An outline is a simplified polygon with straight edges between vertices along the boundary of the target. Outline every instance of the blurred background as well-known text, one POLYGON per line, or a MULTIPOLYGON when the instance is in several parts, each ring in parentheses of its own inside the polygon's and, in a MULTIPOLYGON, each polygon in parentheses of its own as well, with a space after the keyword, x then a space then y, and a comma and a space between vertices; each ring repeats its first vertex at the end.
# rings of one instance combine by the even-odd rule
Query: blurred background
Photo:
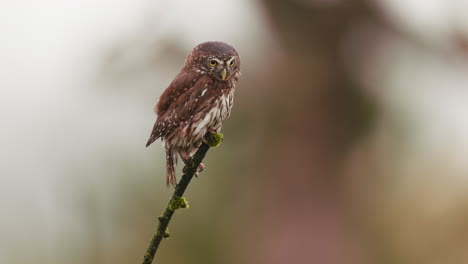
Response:
POLYGON ((191 208, 178 211, 170 224, 171 238, 162 242, 154 263, 224 263, 423 264, 468 263, 468 15, 468 0, 284 0, 238 1, 126 0, 32 1, 20 0, 0 2, 0 263, 140 263, 162 212, 173 190, 166 188, 164 151, 160 144, 144 147, 156 117, 152 110, 160 95, 180 69, 192 48, 202 42, 213 40, 225 41, 236 47, 241 55, 243 76, 237 86, 233 113, 224 126, 225 141, 220 147, 209 151, 204 172, 192 182, 186 194, 191 208))

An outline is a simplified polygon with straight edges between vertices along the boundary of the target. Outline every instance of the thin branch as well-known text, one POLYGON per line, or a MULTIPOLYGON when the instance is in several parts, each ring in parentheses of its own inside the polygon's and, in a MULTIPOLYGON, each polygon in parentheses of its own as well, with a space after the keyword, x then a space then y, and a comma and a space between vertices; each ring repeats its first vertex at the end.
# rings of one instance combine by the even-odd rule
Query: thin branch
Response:
POLYGON ((153 260, 162 239, 169 237, 168 228, 169 223, 175 211, 181 208, 187 208, 188 204, 184 197, 182 197, 191 180, 196 172, 199 165, 202 161, 210 147, 215 147, 219 145, 223 139, 223 135, 216 133, 207 135, 209 145, 203 143, 193 157, 191 166, 187 166, 185 172, 177 186, 163 214, 158 217, 159 223, 144 257, 142 264, 151 264, 153 260))

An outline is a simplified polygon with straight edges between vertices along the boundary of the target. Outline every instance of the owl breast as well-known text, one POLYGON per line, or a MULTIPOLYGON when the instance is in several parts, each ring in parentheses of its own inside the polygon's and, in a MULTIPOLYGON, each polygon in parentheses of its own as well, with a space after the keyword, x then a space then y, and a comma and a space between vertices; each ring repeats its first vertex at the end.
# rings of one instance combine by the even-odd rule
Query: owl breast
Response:
POLYGON ((221 95, 208 106, 204 112, 194 115, 186 126, 182 127, 180 131, 179 137, 173 138, 177 140, 174 145, 184 149, 191 148, 203 139, 204 135, 211 129, 214 129, 219 132, 221 130, 224 120, 230 116, 231 110, 233 103, 234 89, 231 90, 221 95))
POLYGON ((205 116, 197 122, 193 123, 195 128, 193 133, 193 137, 200 138, 205 135, 208 129, 212 128, 219 131, 221 128, 224 121, 230 114, 232 106, 233 94, 232 92, 228 93, 229 94, 224 94, 214 102, 212 107, 210 108, 205 116))

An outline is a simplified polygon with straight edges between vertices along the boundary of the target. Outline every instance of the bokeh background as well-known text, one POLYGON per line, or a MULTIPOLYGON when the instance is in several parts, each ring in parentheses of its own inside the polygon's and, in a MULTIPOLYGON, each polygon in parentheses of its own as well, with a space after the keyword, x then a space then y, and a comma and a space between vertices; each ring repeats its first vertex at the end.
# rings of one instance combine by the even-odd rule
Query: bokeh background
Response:
POLYGON ((154 263, 216 263, 429 264, 468 263, 468 2, 461 0, 350 0, 172 1, 125 0, 33 1, 19 0, 0 2, 0 263, 140 263, 161 213, 172 193, 165 185, 164 149, 158 144, 144 148, 155 118, 152 109, 158 97, 181 68, 185 58, 194 46, 204 41, 219 40, 233 44, 241 54, 243 75, 236 89, 235 107, 224 127, 225 141, 219 148, 210 150, 205 160, 206 170, 192 182, 186 195, 191 208, 178 211, 170 224, 171 238, 163 241, 154 263))

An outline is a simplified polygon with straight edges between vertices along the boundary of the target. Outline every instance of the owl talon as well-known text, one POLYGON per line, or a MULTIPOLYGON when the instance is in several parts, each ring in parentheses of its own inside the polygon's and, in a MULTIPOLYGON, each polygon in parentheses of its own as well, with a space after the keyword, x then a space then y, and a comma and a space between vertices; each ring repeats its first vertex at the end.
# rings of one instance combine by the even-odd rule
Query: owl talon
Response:
MULTIPOLYGON (((205 164, 201 163, 198 166, 198 167, 194 175, 196 177, 198 177, 200 171, 201 172, 203 171, 205 166, 203 165, 205 164)), ((182 170, 184 174, 188 171, 188 166, 190 166, 192 165, 188 165, 188 164, 184 166, 182 170)))
POLYGON ((204 164, 202 163, 200 163, 198 167, 196 173, 195 171, 194 176, 198 178, 200 171, 201 173, 204 169, 204 164))
POLYGON ((203 171, 205 166, 204 165, 203 163, 200 163, 198 167, 197 172, 202 172, 203 171))

